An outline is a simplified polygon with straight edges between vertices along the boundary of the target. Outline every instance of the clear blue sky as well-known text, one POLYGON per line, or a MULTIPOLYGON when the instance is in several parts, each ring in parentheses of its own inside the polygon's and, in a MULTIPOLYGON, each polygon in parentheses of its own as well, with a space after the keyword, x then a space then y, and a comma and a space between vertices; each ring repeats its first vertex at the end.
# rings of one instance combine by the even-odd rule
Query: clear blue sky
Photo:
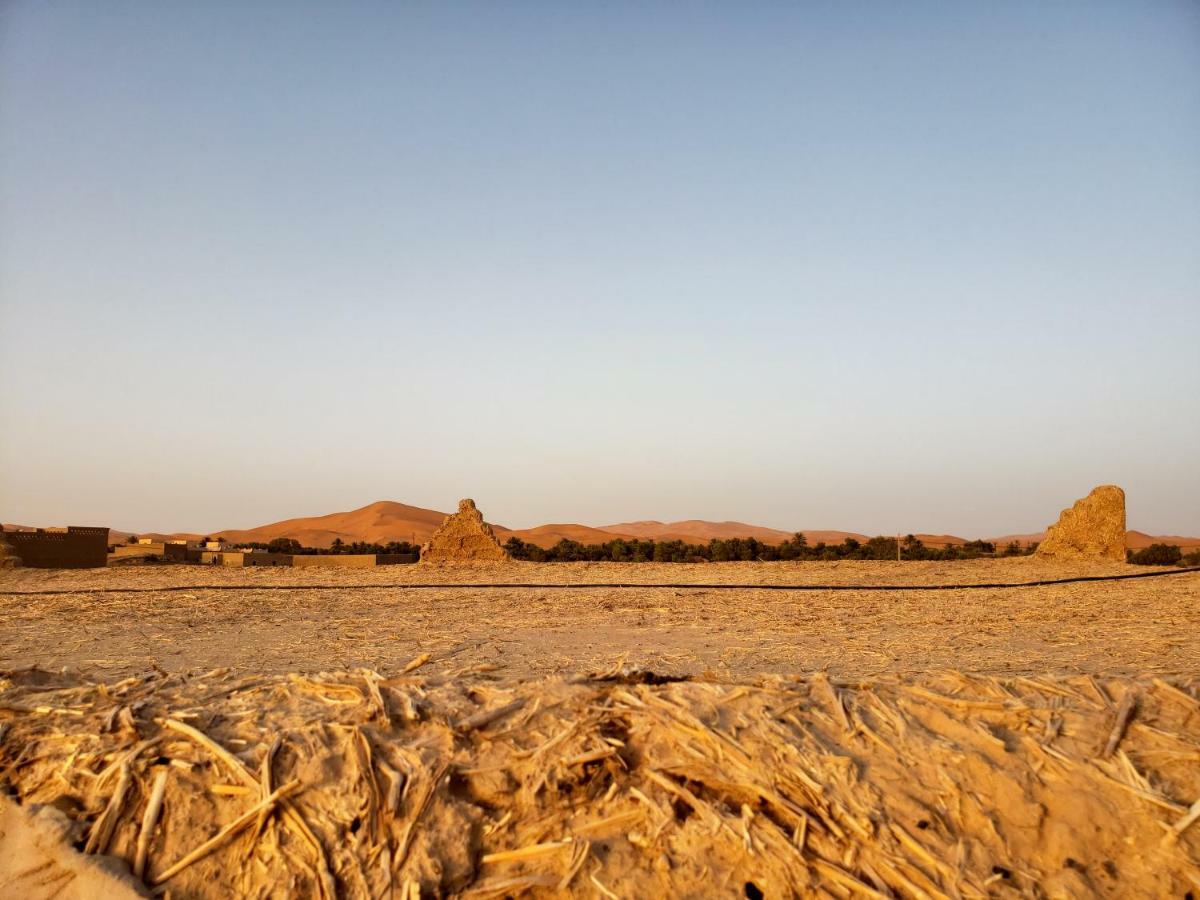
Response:
POLYGON ((779 527, 986 534, 1037 529, 1098 482, 1128 489, 1131 526, 1159 532, 1200 532, 1200 4, 1184 2, 690 4, 147 2, 9 2, 0 7, 0 519, 28 524, 96 523, 134 529, 221 529, 352 508, 383 497, 444 510, 473 495, 491 520, 509 525, 681 518, 737 519, 779 527))

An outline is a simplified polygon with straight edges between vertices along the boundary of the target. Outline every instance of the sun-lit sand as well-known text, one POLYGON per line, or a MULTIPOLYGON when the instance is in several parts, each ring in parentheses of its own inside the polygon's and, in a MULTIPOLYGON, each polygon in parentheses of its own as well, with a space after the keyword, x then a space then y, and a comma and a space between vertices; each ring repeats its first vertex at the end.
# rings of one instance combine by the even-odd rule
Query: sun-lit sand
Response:
POLYGON ((406 584, 455 582, 526 583, 900 584, 993 583, 1153 571, 1112 563, 1061 565, 1019 558, 939 563, 542 564, 522 563, 462 566, 394 566, 357 570, 151 566, 97 570, 18 570, 3 574, 0 589, 8 591, 67 590, 63 595, 0 599, 0 666, 76 666, 103 676, 126 676, 157 664, 172 671, 232 666, 272 672, 363 665, 384 671, 420 653, 455 654, 456 661, 484 660, 520 677, 605 665, 626 652, 629 663, 673 674, 743 677, 764 673, 824 670, 854 676, 948 668, 990 673, 1192 674, 1200 657, 1200 575, 1012 589, 875 592, 716 590, 681 587, 588 590, 517 588, 404 590, 406 584), (112 588, 150 589, 150 593, 91 593, 112 588))
POLYGON ((501 564, 395 566, 355 571, 148 566, 79 571, 15 570, 0 574, 0 665, 11 671, 0 691, 5 731, 0 760, 23 803, 53 803, 81 841, 97 834, 107 852, 136 864, 141 839, 146 877, 180 897, 259 896, 283 889, 302 896, 574 895, 851 896, 1177 896, 1194 889, 1200 829, 1188 822, 1188 809, 1200 796, 1200 573, 1012 589, 921 591, 922 585, 1027 581, 1148 571, 1113 562, 1065 565, 1020 558, 947 563, 501 564), (745 586, 732 590, 673 586, 633 588, 474 587, 419 589, 419 583, 629 583, 745 586), (752 584, 912 585, 901 591, 766 591, 752 584), (146 813, 159 782, 164 802, 151 822, 146 813))

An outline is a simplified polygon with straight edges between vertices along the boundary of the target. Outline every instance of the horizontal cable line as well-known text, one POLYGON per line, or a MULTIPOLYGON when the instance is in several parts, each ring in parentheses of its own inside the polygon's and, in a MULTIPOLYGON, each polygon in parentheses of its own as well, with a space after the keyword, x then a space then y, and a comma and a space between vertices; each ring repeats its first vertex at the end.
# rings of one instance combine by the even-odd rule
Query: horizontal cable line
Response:
POLYGON ((82 588, 27 591, 0 591, 0 596, 12 597, 87 594, 125 594, 218 591, 234 592, 255 591, 423 590, 492 589, 584 590, 603 589, 676 589, 710 591, 933 591, 987 589, 1012 589, 1069 584, 1144 579, 1200 572, 1200 567, 1187 567, 1154 572, 1119 575, 1087 576, 1020 582, 914 585, 878 584, 748 584, 726 583, 650 583, 628 582, 602 583, 423 583, 279 585, 197 585, 125 588, 82 588))

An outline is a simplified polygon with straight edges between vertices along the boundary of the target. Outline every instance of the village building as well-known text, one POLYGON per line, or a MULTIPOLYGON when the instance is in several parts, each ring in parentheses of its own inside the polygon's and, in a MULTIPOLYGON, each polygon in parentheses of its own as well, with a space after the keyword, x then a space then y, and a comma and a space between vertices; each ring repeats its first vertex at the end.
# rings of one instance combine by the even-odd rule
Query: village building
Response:
POLYGON ((33 568, 99 568, 107 565, 108 542, 109 529, 105 527, 69 526, 65 528, 38 529, 31 531, 5 531, 4 539, 23 566, 33 568))

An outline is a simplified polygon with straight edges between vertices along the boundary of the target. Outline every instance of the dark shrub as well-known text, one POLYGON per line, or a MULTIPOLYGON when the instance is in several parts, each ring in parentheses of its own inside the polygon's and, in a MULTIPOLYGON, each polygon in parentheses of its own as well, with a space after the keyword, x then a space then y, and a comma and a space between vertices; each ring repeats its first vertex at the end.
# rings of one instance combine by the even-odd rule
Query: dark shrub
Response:
POLYGON ((1157 543, 1136 552, 1128 554, 1128 562, 1137 565, 1176 565, 1182 558, 1182 552, 1179 546, 1157 543))

